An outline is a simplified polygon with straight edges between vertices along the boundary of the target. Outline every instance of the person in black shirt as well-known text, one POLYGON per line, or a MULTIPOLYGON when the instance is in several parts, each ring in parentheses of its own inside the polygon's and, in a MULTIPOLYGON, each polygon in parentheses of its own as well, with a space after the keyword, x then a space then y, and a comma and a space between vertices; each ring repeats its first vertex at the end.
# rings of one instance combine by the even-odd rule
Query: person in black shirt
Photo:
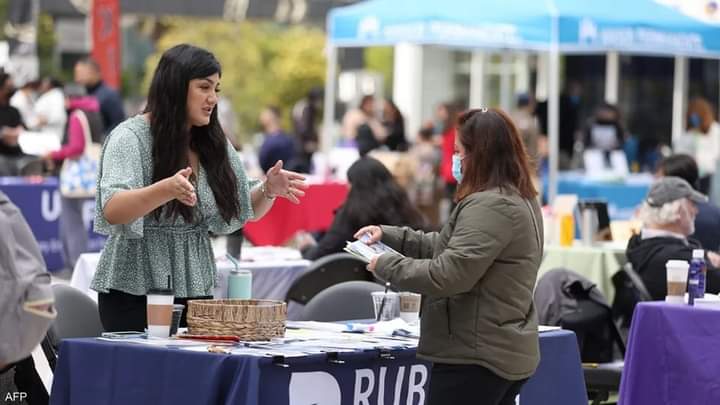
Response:
MULTIPOLYGON (((697 205, 698 212, 695 220, 695 231, 689 238, 696 239, 706 250, 718 251, 720 248, 720 207, 710 202, 699 202, 697 205)), ((674 176, 682 178, 690 184, 695 190, 699 189, 700 181, 699 170, 695 161, 691 156, 683 154, 676 154, 663 159, 658 165, 657 172, 657 176, 674 176)))
POLYGON ((102 79, 100 65, 93 59, 89 57, 79 60, 74 67, 74 78, 76 83, 85 86, 89 95, 96 97, 100 104, 100 108, 103 119, 103 124, 107 135, 121 122, 125 119, 125 113, 121 97, 117 91, 106 85, 102 79))
POLYGON ((347 241, 354 240, 353 234, 359 229, 365 226, 377 223, 390 224, 397 226, 409 226, 415 229, 422 229, 427 226, 421 213, 411 203, 405 190, 400 187, 386 167, 378 160, 368 157, 364 157, 353 163, 348 170, 347 175, 351 187, 345 202, 337 211, 334 220, 326 234, 322 237, 316 245, 308 246, 301 246, 302 255, 305 259, 314 260, 332 253, 342 252, 347 241))
POLYGON ((385 144, 391 151, 407 151, 409 146, 405 136, 405 129, 404 118, 398 107, 397 107, 392 100, 386 99, 383 105, 383 113, 382 117, 383 123, 387 131, 387 137, 385 140, 385 144))
POLYGON ((12 79, 8 73, 0 70, 0 175, 5 176, 19 175, 19 161, 25 156, 22 151, 18 143, 19 137, 23 127, 22 119, 19 111, 14 107, 9 104, 10 97, 14 94, 15 88, 12 79))
MULTIPOLYGON (((697 204, 708 201, 706 197, 693 189, 686 181, 678 177, 662 177, 654 183, 640 209, 639 215, 643 223, 641 233, 632 237, 627 245, 626 256, 643 281, 653 300, 663 300, 666 295, 666 261, 671 260, 684 260, 690 262, 693 249, 703 249, 699 242, 689 237, 694 231, 694 223, 697 212, 697 204)), ((708 293, 720 293, 720 255, 706 250, 707 274, 706 288, 708 293)))

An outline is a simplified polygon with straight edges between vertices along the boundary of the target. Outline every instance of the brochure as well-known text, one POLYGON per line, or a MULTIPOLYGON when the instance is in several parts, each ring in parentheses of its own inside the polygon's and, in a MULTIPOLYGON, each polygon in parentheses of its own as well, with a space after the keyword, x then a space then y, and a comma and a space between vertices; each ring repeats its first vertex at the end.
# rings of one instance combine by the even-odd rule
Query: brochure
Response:
POLYGON ((373 257, 386 253, 392 253, 402 255, 387 245, 379 241, 368 245, 367 242, 371 236, 364 234, 361 238, 353 242, 348 241, 344 250, 349 253, 357 257, 367 263, 370 263, 373 257))

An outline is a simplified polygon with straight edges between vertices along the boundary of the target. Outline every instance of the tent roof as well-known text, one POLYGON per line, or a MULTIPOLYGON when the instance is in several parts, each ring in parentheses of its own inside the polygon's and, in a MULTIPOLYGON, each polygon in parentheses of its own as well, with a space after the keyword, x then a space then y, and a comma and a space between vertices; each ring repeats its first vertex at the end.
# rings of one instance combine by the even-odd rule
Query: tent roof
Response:
POLYGON ((357 46, 391 45, 402 42, 470 48, 501 48, 549 50, 553 41, 553 24, 557 23, 557 43, 562 52, 604 52, 612 50, 644 54, 720 57, 720 11, 716 16, 711 14, 711 9, 692 9, 686 14, 657 0, 545 0, 370 0, 361 3, 332 10, 328 16, 329 41, 332 45, 344 47, 357 46))

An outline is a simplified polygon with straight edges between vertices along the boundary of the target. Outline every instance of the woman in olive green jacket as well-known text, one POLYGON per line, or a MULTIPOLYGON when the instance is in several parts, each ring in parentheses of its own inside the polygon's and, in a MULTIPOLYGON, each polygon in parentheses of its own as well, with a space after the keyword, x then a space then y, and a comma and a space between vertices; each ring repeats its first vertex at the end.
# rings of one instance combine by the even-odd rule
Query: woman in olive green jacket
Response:
POLYGON ((539 361, 537 321, 532 296, 543 248, 542 217, 531 178, 531 170, 527 154, 517 130, 508 116, 498 109, 469 110, 460 116, 453 160, 453 173, 459 184, 456 196, 457 206, 440 233, 425 233, 407 228, 372 226, 363 228, 355 235, 371 234, 370 243, 381 240, 406 256, 388 253, 375 257, 367 267, 379 277, 390 282, 395 288, 424 294, 418 356, 433 362, 429 404, 478 404, 499 405, 512 404, 522 385, 534 372, 539 361))

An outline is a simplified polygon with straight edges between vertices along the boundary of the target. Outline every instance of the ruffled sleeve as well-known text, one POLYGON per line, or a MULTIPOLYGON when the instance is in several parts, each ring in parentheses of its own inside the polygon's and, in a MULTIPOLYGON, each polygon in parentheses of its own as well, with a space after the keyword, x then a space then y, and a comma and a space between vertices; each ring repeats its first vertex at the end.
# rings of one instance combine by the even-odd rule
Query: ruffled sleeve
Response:
POLYGON ((98 175, 96 199, 95 231, 104 235, 121 234, 128 238, 143 238, 143 216, 130 223, 114 225, 109 224, 104 216, 104 209, 108 201, 119 191, 137 189, 145 186, 143 167, 141 161, 144 156, 138 136, 128 127, 121 124, 110 135, 104 146, 98 175))

